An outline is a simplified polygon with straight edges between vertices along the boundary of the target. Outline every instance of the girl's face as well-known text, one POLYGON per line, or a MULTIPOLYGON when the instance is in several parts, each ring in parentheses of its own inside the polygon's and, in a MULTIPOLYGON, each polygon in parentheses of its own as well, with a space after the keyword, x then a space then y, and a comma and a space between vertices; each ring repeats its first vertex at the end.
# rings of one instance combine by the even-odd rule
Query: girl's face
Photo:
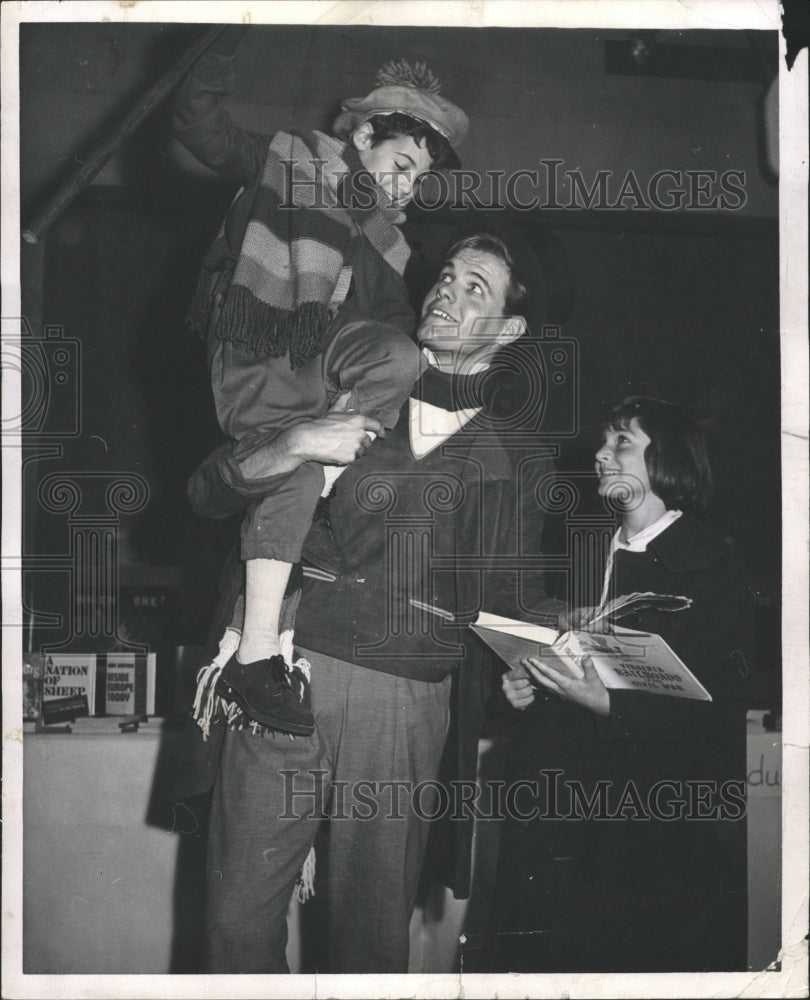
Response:
POLYGON ((595 468, 599 478, 598 494, 603 495, 609 492, 616 498, 627 499, 627 505, 636 506, 651 494, 650 482, 645 460, 645 451, 650 442, 650 438, 639 425, 638 419, 633 417, 623 429, 608 429, 603 432, 603 442, 595 457, 595 468))

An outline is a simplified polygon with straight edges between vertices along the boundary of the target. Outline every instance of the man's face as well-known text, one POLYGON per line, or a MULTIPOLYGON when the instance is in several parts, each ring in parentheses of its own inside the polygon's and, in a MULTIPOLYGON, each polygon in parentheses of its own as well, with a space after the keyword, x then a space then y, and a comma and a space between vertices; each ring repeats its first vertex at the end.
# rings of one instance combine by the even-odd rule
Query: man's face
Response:
POLYGON ((433 351, 442 369, 468 373, 477 362, 488 363, 497 348, 519 336, 523 328, 521 319, 504 317, 507 291, 510 279, 508 268, 499 258, 488 252, 463 247, 443 267, 437 281, 424 300, 421 323, 417 332, 417 342, 433 351))
POLYGON ((364 123, 354 132, 353 141, 364 167, 397 207, 403 208, 411 201, 418 179, 430 169, 432 160, 426 146, 417 144, 411 136, 403 136, 384 140, 377 145, 371 146, 371 125, 364 123))

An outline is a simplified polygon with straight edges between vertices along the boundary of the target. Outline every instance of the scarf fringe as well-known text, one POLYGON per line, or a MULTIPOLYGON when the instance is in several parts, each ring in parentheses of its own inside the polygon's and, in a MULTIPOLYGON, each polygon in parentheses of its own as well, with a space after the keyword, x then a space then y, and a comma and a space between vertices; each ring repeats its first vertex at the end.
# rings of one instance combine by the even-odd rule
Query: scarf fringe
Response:
POLYGON ((201 339, 205 339, 214 306, 214 297, 216 292, 217 280, 222 272, 210 270, 203 265, 200 269, 191 303, 185 318, 185 323, 190 330, 201 339))
MULTIPOLYGON (((237 704, 226 700, 216 692, 216 685, 224 667, 238 646, 240 634, 229 627, 220 643, 219 652, 212 662, 201 667, 197 675, 197 685, 192 712, 192 717, 202 731, 204 742, 209 739, 212 725, 221 719, 230 730, 238 731, 250 726, 254 735, 263 735, 274 730, 245 716, 237 704)), ((286 664, 292 661, 292 631, 282 633, 282 651, 286 664)), ((311 666, 306 659, 300 657, 293 665, 306 679, 310 683, 311 666)), ((297 698, 302 701, 304 688, 300 678, 291 677, 292 684, 298 683, 297 698)), ((294 734, 285 734, 294 739, 294 734)))
POLYGON ((226 629, 220 644, 218 652, 210 664, 204 665, 197 673, 197 687, 192 712, 192 716, 202 732, 204 741, 209 739, 211 726, 221 714, 227 719, 234 705, 225 702, 215 691, 217 682, 225 665, 238 648, 240 637, 240 632, 230 627, 226 629))
POLYGON ((216 331, 219 339, 231 342, 257 356, 262 354, 276 358, 289 355, 291 368, 298 368, 321 351, 323 336, 331 320, 331 315, 326 305, 314 301, 306 302, 294 310, 283 309, 261 301, 248 288, 233 282, 226 297, 216 331))
POLYGON ((316 857, 314 845, 309 851, 296 882, 296 892, 299 903, 303 904, 309 899, 315 896, 315 889, 314 884, 316 869, 316 857))
MULTIPOLYGON (((261 301, 246 287, 232 283, 225 296, 215 327, 216 335, 220 340, 230 342, 253 355, 277 358, 289 355, 291 370, 300 367, 322 350, 323 336, 332 319, 329 309, 324 304, 313 301, 304 303, 295 310, 283 309, 261 301)), ((193 333, 204 339, 211 323, 221 272, 214 272, 202 267, 189 310, 186 316, 186 323, 193 333)))

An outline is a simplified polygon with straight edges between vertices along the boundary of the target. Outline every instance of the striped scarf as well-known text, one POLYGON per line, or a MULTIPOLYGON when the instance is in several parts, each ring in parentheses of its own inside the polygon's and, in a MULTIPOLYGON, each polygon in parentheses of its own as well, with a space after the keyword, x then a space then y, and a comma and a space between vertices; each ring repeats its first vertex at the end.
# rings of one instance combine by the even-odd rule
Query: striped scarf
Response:
MULTIPOLYGON (((222 271, 204 265, 188 318, 191 327, 205 337, 215 304, 222 310, 214 322, 217 336, 255 354, 279 357, 289 354, 292 369, 320 352, 322 336, 332 317, 329 306, 344 267, 350 265, 359 239, 365 239, 387 264, 402 276, 410 251, 397 226, 405 217, 369 179, 354 148, 316 131, 303 135, 281 132, 273 136, 256 191, 230 283, 219 299, 215 298, 222 287, 222 271)), ((205 261, 228 259, 224 223, 205 261)))

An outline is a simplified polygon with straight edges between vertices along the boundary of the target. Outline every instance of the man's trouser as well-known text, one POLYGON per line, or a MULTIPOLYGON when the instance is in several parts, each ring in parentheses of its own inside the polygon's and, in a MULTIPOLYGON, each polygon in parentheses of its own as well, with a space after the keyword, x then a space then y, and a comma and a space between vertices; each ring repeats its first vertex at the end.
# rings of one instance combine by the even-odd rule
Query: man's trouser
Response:
POLYGON ((312 738, 293 738, 279 734, 254 735, 250 729, 226 733, 210 818, 207 878, 206 952, 211 973, 286 973, 287 911, 295 882, 319 826, 321 791, 326 813, 335 812, 330 824, 328 870, 329 946, 333 973, 405 973, 408 965, 409 927, 428 831, 427 818, 436 812, 436 779, 449 721, 450 676, 438 683, 408 680, 303 650, 312 667, 312 703, 316 726, 312 738))

